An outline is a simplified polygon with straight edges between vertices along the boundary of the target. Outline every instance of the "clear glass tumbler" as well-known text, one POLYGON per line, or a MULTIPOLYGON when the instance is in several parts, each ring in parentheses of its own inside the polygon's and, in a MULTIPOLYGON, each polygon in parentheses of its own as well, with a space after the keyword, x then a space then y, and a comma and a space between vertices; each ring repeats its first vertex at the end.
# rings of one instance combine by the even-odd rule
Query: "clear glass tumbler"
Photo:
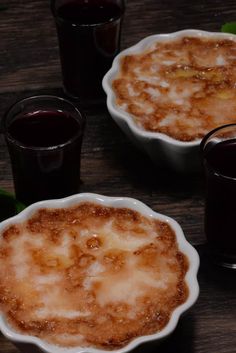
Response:
POLYGON ((102 87, 102 78, 111 66, 113 60, 120 50, 120 41, 121 27, 125 6, 123 0, 51 0, 51 8, 55 19, 58 36, 61 62, 64 91, 70 97, 77 100, 82 103, 101 101, 105 96, 102 87))
POLYGON ((23 203, 27 205, 40 200, 59 198, 71 195, 79 191, 80 177, 80 161, 81 147, 85 122, 85 118, 77 108, 70 102, 62 98, 51 96, 34 96, 20 101, 13 105, 6 114, 3 119, 3 129, 11 160, 13 173, 16 198, 23 203))
POLYGON ((226 267, 232 268, 236 269, 236 191, 236 124, 231 124, 217 128, 206 135, 201 144, 201 150, 205 169, 206 181, 205 219, 205 232, 210 253, 218 263, 226 267))

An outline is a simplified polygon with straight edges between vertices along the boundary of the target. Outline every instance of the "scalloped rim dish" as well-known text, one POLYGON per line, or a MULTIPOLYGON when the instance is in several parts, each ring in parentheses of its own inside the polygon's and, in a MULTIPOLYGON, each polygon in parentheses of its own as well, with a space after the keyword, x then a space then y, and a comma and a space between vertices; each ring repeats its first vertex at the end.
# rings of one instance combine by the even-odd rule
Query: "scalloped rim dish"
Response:
MULTIPOLYGON (((0 223, 0 229, 1 233, 7 227, 17 222, 22 222, 29 218, 33 213, 42 208, 63 208, 70 207, 81 202, 88 201, 102 205, 114 207, 118 208, 125 207, 139 212, 145 216, 157 219, 168 223, 175 232, 179 248, 187 257, 189 262, 189 268, 186 274, 185 280, 189 289, 189 295, 186 302, 176 308, 173 312, 169 322, 162 330, 155 334, 144 336, 140 336, 121 349, 109 351, 115 353, 124 353, 130 351, 139 345, 148 341, 159 340, 171 334, 175 328, 181 315, 193 305, 197 299, 199 294, 199 287, 197 279, 197 274, 199 266, 199 256, 196 250, 187 241, 179 224, 173 219, 164 215, 155 212, 150 208, 141 202, 132 198, 120 197, 110 197, 88 193, 71 196, 63 199, 42 201, 34 204, 28 207, 19 214, 0 223)), ((7 323, 2 313, 0 316, 0 329, 5 337, 14 343, 22 343, 36 346, 44 352, 51 353, 60 353, 64 352, 71 353, 100 353, 109 352, 103 350, 89 347, 85 348, 78 347, 65 349, 54 345, 49 344, 36 337, 16 333, 7 323)), ((29 352, 34 353, 31 347, 29 352)))
POLYGON ((230 39, 236 41, 236 35, 230 34, 229 33, 213 32, 192 29, 188 29, 166 34, 158 34, 149 36, 140 41, 136 45, 132 46, 118 54, 114 60, 111 68, 106 74, 103 79, 103 88, 107 95, 107 106, 110 113, 115 120, 121 120, 127 123, 130 129, 135 135, 143 138, 152 139, 158 139, 167 142, 172 145, 182 147, 190 147, 199 146, 201 139, 186 142, 175 139, 165 134, 157 132, 150 132, 146 131, 137 125, 129 113, 125 112, 118 107, 115 102, 115 96, 114 92, 112 88, 112 84, 113 80, 119 71, 120 59, 124 56, 128 54, 135 54, 140 53, 147 49, 155 42, 163 42, 168 41, 186 36, 193 36, 203 38, 205 37, 210 38, 221 38, 230 39))

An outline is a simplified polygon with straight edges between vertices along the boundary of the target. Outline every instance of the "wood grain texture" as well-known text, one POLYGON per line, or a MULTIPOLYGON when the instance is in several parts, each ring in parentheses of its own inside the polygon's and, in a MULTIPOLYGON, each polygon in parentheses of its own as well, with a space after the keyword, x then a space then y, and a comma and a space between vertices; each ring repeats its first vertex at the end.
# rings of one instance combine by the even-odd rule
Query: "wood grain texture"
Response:
MULTIPOLYGON (((157 347, 153 344, 136 349, 136 353, 236 353, 236 273, 219 268, 209 261, 205 248, 205 239, 203 231, 204 196, 204 182, 202 174, 185 177, 175 175, 171 172, 159 170, 129 142, 111 119, 104 104, 94 107, 84 107, 87 123, 82 152, 81 175, 81 191, 101 193, 107 195, 134 197, 142 201, 155 210, 175 218, 182 226, 187 238, 197 249, 201 257, 201 264, 199 275, 201 294, 195 306, 183 317, 173 335, 157 347)), ((41 0, 9 0, 0 2, 7 5, 7 9, 0 12, 0 99, 0 116, 2 116, 8 107, 19 99, 32 95, 46 93, 62 95, 60 68, 56 33, 49 7, 49 1, 41 0)), ((127 4, 126 14, 123 25, 122 49, 132 45, 150 34, 170 32, 187 28, 197 28, 207 30, 218 31, 224 22, 236 20, 236 0, 178 0, 129 0, 127 4)), ((13 191, 13 184, 10 163, 4 139, 0 135, 0 187, 13 191)), ((0 335, 0 353, 17 353, 18 351, 10 342, 0 335)))

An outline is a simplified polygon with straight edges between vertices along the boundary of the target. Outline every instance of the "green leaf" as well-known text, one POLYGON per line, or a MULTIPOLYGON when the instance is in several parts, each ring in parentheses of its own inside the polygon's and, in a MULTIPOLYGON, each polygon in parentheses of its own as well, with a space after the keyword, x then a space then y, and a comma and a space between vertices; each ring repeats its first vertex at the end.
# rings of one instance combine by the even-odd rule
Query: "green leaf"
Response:
POLYGON ((19 213, 26 208, 26 206, 18 201, 16 200, 15 199, 15 204, 17 213, 19 213))
POLYGON ((232 33, 232 34, 236 34, 236 22, 227 22, 229 23, 224 23, 226 24, 222 25, 221 30, 221 32, 232 33))
POLYGON ((0 5, 0 11, 3 11, 8 9, 9 8, 5 5, 0 5))
POLYGON ((2 221, 8 218, 13 216, 22 211, 25 207, 25 205, 24 205, 17 200, 15 198, 12 194, 4 190, 0 189, 0 221, 2 221))
POLYGON ((0 189, 0 197, 2 195, 6 196, 4 195, 11 197, 15 198, 14 197, 10 192, 9 194, 9 192, 2 189, 0 189))

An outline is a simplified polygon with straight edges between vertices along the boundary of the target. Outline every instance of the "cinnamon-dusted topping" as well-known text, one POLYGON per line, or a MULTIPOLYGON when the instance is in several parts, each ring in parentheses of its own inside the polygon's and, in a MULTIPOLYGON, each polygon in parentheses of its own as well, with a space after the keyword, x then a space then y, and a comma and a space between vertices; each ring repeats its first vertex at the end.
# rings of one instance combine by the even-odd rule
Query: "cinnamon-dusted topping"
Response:
POLYGON ((212 39, 192 37, 185 37, 180 39, 174 39, 163 42, 157 42, 143 53, 124 56, 121 62, 121 69, 113 83, 113 87, 116 97, 116 104, 123 110, 129 113, 139 127, 151 132, 160 132, 181 141, 193 141, 203 137, 209 131, 221 125, 236 122, 236 41, 225 39, 212 39))
POLYGON ((63 347, 88 346, 111 350, 123 346, 136 337, 157 332, 167 324, 174 309, 187 300, 188 290, 184 277, 189 266, 186 257, 179 251, 174 232, 167 223, 145 217, 132 209, 107 207, 87 202, 73 207, 62 209, 41 209, 32 215, 27 221, 13 225, 2 232, 0 239, 0 306, 10 324, 19 332, 39 337, 49 342, 63 347))

